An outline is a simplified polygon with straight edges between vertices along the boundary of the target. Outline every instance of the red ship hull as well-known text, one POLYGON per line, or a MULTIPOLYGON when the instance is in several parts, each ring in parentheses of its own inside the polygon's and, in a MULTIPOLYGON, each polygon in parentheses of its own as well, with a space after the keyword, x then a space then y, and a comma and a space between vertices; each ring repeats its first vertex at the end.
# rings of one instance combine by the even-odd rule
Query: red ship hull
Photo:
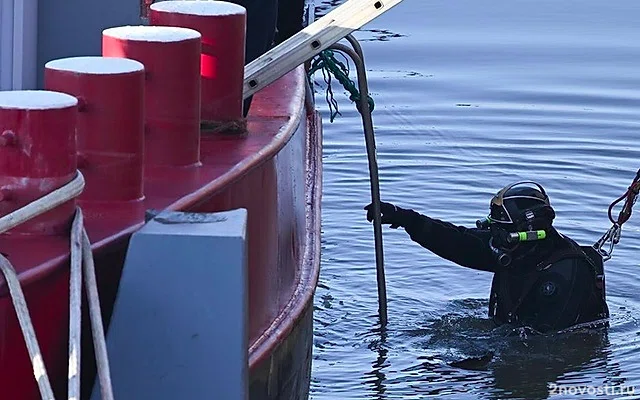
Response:
MULTIPOLYGON (((308 397, 311 364, 313 296, 318 278, 320 258, 321 122, 311 102, 303 67, 299 67, 254 96, 248 119, 248 135, 241 137, 203 134, 201 142, 201 165, 181 168, 148 168, 144 175, 145 195, 144 200, 125 203, 97 202, 79 202, 85 217, 85 225, 92 243, 105 322, 108 324, 120 277, 130 236, 144 224, 145 211, 151 209, 213 212, 243 207, 248 210, 249 262, 249 337, 250 399, 299 399, 308 397)), ((30 238, 3 234, 0 238, 0 251, 8 256, 19 274, 48 372, 58 398, 66 395, 69 280, 69 238, 64 236, 30 238)), ((0 399, 40 399, 26 348, 4 281, 0 294, 0 314, 3 324, 0 336, 0 399)), ((90 394, 94 367, 87 312, 83 309, 83 398, 90 394)))

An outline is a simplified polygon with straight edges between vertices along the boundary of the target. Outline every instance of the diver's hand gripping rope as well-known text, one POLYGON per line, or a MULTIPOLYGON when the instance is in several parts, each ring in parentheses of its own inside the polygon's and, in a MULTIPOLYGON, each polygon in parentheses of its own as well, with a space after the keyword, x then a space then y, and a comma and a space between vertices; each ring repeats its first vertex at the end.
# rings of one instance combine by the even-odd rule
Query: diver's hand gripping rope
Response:
POLYGON ((613 225, 592 247, 603 257, 603 261, 609 260, 612 256, 615 245, 618 244, 621 237, 622 225, 629 220, 632 213, 632 209, 640 192, 640 170, 638 170, 634 179, 624 194, 612 202, 608 209, 608 217, 613 225), (624 199, 624 203, 617 219, 613 219, 613 208, 624 199))

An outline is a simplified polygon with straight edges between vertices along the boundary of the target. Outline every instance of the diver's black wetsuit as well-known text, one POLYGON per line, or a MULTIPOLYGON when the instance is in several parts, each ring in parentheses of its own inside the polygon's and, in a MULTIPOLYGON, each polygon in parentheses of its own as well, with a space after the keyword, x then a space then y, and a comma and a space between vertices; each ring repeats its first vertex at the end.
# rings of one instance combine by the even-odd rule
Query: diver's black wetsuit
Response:
POLYGON ((522 244, 514 251, 512 263, 506 268, 498 264, 489 246, 490 231, 463 227, 428 217, 408 209, 410 215, 402 225, 413 240, 437 255, 463 266, 483 271, 494 272, 491 294, 489 314, 499 323, 511 323, 532 328, 540 332, 558 331, 578 324, 608 318, 608 310, 605 299, 601 260, 589 258, 574 241, 560 234, 553 227, 544 240, 522 244))

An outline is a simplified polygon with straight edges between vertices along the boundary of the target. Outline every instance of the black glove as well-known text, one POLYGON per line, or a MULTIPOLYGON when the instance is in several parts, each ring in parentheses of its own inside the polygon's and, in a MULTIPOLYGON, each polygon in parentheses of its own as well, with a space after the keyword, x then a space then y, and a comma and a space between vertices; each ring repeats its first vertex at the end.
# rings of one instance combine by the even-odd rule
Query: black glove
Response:
MULTIPOLYGON (((380 203, 381 219, 382 224, 390 224, 390 228, 396 229, 400 226, 406 227, 412 217, 413 211, 398 207, 391 203, 383 202, 380 203)), ((374 211, 372 203, 364 207, 367 212, 367 221, 372 222, 374 218, 374 211)))

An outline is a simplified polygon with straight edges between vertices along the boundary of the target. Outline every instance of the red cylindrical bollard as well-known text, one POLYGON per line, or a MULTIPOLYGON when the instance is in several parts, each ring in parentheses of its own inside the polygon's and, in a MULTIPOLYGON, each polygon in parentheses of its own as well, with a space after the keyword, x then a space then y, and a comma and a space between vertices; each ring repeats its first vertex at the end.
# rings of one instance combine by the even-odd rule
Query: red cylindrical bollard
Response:
POLYGON ((144 67, 140 62, 125 58, 103 57, 73 57, 50 61, 45 66, 44 80, 46 89, 67 93, 77 97, 79 101, 79 108, 77 130, 78 166, 86 180, 86 186, 79 199, 93 201, 127 201, 143 199, 144 111, 144 67))
POLYGON ((161 1, 150 6, 149 20, 151 25, 173 26, 191 28, 202 34, 201 74, 202 81, 201 98, 201 118, 208 122, 223 122, 240 120, 243 116, 243 101, 242 97, 244 73, 245 53, 246 9, 239 5, 222 1, 161 1))
MULTIPOLYGON (((70 182, 76 176, 76 129, 77 99, 67 94, 50 91, 28 90, 0 92, 0 136, 4 138, 0 144, 0 191, 3 195, 0 201, 0 216, 4 216, 61 187, 70 182)), ((66 233, 75 211, 75 199, 64 204, 8 231, 17 234, 57 234, 66 233)))
POLYGON ((124 26, 103 30, 102 48, 103 56, 128 58, 139 61, 144 65, 146 78, 145 91, 145 164, 160 166, 186 166, 199 164, 200 153, 200 64, 201 36, 197 31, 178 27, 124 26))

